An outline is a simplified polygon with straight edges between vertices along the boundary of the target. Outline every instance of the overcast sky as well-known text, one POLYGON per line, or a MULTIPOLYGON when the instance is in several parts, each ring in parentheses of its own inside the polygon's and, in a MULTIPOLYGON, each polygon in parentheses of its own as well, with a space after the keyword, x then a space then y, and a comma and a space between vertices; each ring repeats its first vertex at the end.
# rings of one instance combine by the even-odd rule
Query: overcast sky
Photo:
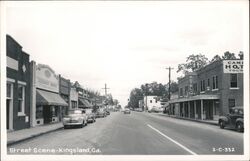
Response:
POLYGON ((174 81, 181 74, 176 72, 178 64, 184 63, 188 55, 201 53, 206 55, 210 59, 217 54, 222 55, 226 50, 238 54, 239 51, 244 51, 244 35, 248 34, 248 29, 244 28, 248 19, 248 1, 234 1, 222 2, 210 1, 206 2, 190 1, 146 2, 148 1, 138 2, 119 1, 117 2, 98 1, 94 2, 87 1, 77 2, 67 2, 5 2, 9 4, 6 10, 6 32, 19 42, 25 52, 30 53, 30 59, 42 64, 47 64, 59 74, 69 79, 73 82, 78 81, 86 88, 92 88, 104 94, 103 86, 106 82, 110 90, 107 91, 112 94, 123 106, 127 104, 127 100, 130 92, 133 88, 138 87, 142 84, 155 81, 165 84, 168 82, 168 72, 165 68, 169 66, 173 67, 172 78, 174 81))

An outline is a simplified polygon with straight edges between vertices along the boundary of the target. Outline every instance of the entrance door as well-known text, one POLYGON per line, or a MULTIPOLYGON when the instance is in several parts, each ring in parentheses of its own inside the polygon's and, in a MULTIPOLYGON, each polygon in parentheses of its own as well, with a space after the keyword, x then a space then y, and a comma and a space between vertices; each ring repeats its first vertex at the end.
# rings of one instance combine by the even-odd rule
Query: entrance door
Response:
POLYGON ((9 115, 10 117, 10 101, 8 98, 6 101, 6 126, 8 131, 10 127, 9 126, 10 122, 9 118, 10 119, 9 115))
POLYGON ((45 125, 46 123, 50 123, 52 120, 52 115, 50 106, 44 106, 43 111, 44 121, 45 125))

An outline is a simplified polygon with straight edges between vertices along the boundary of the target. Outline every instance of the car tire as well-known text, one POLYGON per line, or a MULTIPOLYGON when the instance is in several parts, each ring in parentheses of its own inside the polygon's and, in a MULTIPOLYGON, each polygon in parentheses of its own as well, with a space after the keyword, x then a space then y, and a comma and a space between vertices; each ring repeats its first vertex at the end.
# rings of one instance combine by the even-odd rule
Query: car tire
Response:
POLYGON ((65 125, 64 124, 64 129, 67 129, 69 127, 65 125))
POLYGON ((240 122, 236 124, 236 128, 238 132, 242 132, 243 130, 243 124, 240 122))
POLYGON ((82 125, 81 123, 80 128, 83 128, 83 124, 82 125))
POLYGON ((225 125, 224 121, 220 121, 219 124, 220 128, 223 129, 224 129, 225 125))

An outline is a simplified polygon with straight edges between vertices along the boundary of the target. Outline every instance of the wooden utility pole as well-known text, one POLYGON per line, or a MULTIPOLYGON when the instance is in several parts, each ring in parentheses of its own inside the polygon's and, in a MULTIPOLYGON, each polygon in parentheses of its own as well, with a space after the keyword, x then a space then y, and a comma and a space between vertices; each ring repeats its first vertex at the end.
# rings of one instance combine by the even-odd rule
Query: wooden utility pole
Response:
POLYGON ((107 86, 105 82, 105 87, 101 89, 104 89, 105 91, 105 95, 107 98, 107 90, 111 88, 107 88, 107 86))
POLYGON ((169 101, 171 97, 170 87, 171 88, 170 86, 171 84, 171 70, 175 68, 167 67, 169 68, 165 68, 169 70, 169 101))

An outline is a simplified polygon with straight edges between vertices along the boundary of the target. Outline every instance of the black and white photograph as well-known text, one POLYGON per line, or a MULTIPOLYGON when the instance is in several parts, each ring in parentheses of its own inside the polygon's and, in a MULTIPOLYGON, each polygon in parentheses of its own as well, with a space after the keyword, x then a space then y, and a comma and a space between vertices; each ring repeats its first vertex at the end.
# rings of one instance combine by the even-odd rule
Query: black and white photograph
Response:
POLYGON ((0 1, 1 70, 1 161, 32 160, 93 160, 97 161, 119 160, 123 161, 132 160, 144 161, 151 160, 195 160, 242 161, 249 160, 249 32, 249 0, 215 1, 211 0, 203 1, 181 1, 177 0, 161 1, 89 1, 54 0, 50 1, 0 1))

